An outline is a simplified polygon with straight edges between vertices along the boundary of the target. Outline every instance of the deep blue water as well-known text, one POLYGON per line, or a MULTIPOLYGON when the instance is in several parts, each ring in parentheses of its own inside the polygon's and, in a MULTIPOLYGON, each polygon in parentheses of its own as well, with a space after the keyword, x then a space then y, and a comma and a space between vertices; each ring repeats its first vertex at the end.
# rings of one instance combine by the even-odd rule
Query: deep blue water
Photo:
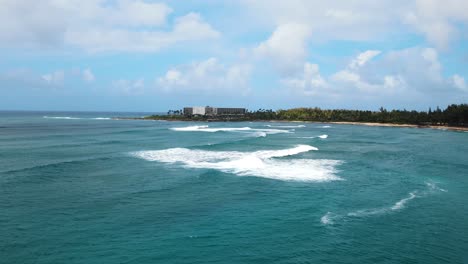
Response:
POLYGON ((144 113, 86 113, 0 112, 0 263, 468 263, 468 133, 426 129, 378 127, 309 123, 206 123, 116 120, 104 119, 115 116, 142 116, 144 113))

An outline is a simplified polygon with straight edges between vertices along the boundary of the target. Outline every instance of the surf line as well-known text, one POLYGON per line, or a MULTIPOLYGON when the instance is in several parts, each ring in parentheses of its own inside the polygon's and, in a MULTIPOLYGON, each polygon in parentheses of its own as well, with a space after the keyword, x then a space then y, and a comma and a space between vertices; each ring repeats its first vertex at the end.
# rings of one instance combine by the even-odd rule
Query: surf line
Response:
POLYGON ((416 198, 422 198, 434 192, 448 192, 447 190, 439 187, 433 182, 425 182, 427 189, 422 191, 414 190, 410 192, 407 196, 394 203, 392 206, 379 208, 363 209, 347 213, 348 214, 342 215, 337 214, 330 212, 328 212, 320 218, 320 222, 324 225, 332 225, 338 220, 353 218, 360 218, 365 217, 385 214, 400 211, 405 208, 407 203, 412 200, 416 198))

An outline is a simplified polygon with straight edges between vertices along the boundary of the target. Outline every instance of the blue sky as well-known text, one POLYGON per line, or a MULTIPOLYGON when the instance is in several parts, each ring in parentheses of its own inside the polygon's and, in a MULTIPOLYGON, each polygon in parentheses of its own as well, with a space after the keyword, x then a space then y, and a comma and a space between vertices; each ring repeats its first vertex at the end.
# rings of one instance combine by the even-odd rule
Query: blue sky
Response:
POLYGON ((223 1, 205 0, 192 1, 96 0, 47 0, 41 1, 3 0, 0 4, 0 109, 9 110, 160 111, 179 108, 189 105, 237 106, 251 109, 305 107, 363 109, 394 108, 419 109, 468 102, 468 2, 463 0, 377 1, 370 0, 352 1, 325 1, 303 0, 276 1, 256 0, 223 1))

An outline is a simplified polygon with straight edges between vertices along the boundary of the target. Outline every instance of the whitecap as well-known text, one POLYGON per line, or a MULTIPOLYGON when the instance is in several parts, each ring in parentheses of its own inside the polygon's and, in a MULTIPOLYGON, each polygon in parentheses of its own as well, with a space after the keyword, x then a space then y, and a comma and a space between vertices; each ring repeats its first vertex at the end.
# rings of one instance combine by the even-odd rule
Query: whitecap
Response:
POLYGON ((171 130, 178 131, 199 131, 199 129, 209 128, 208 127, 207 125, 203 125, 201 126, 190 126, 184 127, 170 128, 171 130))
POLYGON ((73 117, 65 116, 43 116, 43 118, 48 119, 56 119, 73 120, 83 119, 92 120, 110 120, 112 119, 108 117, 104 117, 86 118, 73 117))
POLYGON ((266 150, 250 152, 228 151, 217 151, 195 150, 183 148, 174 148, 162 150, 150 151, 143 151, 131 153, 136 157, 150 161, 154 161, 181 165, 188 168, 213 169, 228 173, 232 173, 241 176, 254 176, 287 181, 328 181, 341 179, 336 175, 337 169, 335 167, 342 162, 335 160, 315 159, 277 159, 282 157, 292 156, 314 150, 318 150, 315 147, 306 145, 299 145, 292 148, 280 150, 266 150))
POLYGON ((193 132, 211 132, 209 133, 218 132, 263 132, 267 134, 289 133, 291 133, 292 132, 288 130, 276 129, 256 129, 248 127, 220 127, 214 128, 210 127, 207 125, 200 125, 196 126, 180 127, 171 128, 169 129, 174 131, 193 132))
POLYGON ((307 126, 303 125, 265 125, 268 127, 283 128, 304 128, 307 126))
POLYGON ((425 182, 429 189, 432 190, 438 191, 447 192, 447 190, 439 187, 434 183, 432 182, 425 182))
POLYGON ((404 198, 394 204, 391 208, 391 210, 398 210, 404 208, 405 204, 409 201, 417 197, 413 192, 410 192, 409 195, 409 197, 404 198))
POLYGON ((331 128, 331 126, 327 125, 323 125, 325 126, 321 126, 320 128, 331 128))
POLYGON ((308 139, 319 138, 324 139, 328 138, 328 135, 324 134, 322 135, 317 136, 301 137, 296 137, 299 138, 308 139))
POLYGON ((267 133, 265 132, 257 132, 253 133, 253 136, 256 137, 266 137, 267 135, 267 133))
POLYGON ((50 119, 69 119, 67 120, 82 119, 80 118, 74 117, 62 116, 43 116, 43 118, 50 119))
POLYGON ((327 212, 326 214, 321 217, 320 222, 325 225, 333 225, 334 223, 334 219, 338 216, 330 212, 327 212))
POLYGON ((414 190, 408 194, 408 196, 396 202, 392 206, 386 207, 377 208, 363 209, 351 212, 348 213, 342 216, 334 214, 332 219, 330 212, 323 216, 320 221, 324 224, 328 221, 328 224, 333 223, 333 219, 340 219, 344 218, 353 217, 365 217, 385 214, 390 213, 404 209, 407 204, 412 200, 416 198, 421 198, 425 197, 429 195, 435 191, 447 192, 448 191, 439 187, 434 183, 432 182, 425 182, 429 190, 414 190))

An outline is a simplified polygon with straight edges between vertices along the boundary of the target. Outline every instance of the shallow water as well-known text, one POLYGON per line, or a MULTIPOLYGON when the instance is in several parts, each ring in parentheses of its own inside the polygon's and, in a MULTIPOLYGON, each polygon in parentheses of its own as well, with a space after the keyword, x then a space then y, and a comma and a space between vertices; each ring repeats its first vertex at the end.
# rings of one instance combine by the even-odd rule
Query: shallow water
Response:
POLYGON ((466 204, 468 191, 468 133, 410 128, 374 127, 312 123, 213 123, 111 120, 112 116, 140 116, 145 114, 95 113, 0 112, 0 239, 1 261, 7 263, 339 263, 468 263, 468 209, 466 204))

